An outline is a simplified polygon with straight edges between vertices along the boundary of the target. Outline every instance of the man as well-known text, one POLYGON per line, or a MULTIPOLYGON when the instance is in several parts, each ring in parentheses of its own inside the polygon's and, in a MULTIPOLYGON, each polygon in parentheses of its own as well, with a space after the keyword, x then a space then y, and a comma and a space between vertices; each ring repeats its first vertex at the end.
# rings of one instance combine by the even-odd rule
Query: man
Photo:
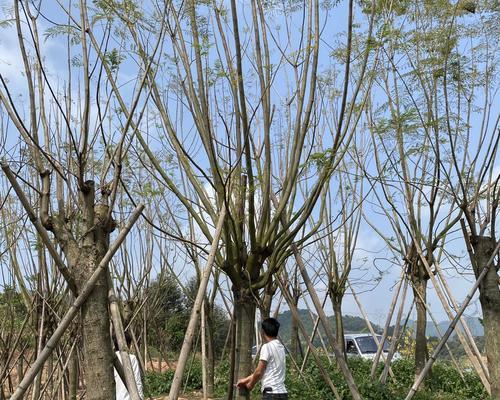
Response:
MULTIPOLYGON (((116 387, 116 400, 130 400, 131 398, 126 386, 115 368, 114 372, 116 387)), ((144 399, 142 388, 142 381, 138 361, 135 355, 129 354, 136 383, 139 394, 141 399, 144 399)), ((118 344, 115 336, 113 336, 113 340, 115 348, 116 355, 121 362, 121 357, 120 353, 118 349, 118 344)), ((129 333, 125 331, 125 338, 127 343, 127 347, 130 347, 132 341, 129 333)))
POLYGON ((262 400, 288 400, 287 390, 284 383, 286 367, 285 358, 285 348, 277 338, 280 325, 276 319, 272 318, 268 318, 263 321, 261 325, 261 335, 264 342, 261 349, 258 365, 253 374, 241 379, 237 383, 237 387, 241 388, 245 388, 251 391, 257 382, 262 378, 261 389, 262 387, 262 400))

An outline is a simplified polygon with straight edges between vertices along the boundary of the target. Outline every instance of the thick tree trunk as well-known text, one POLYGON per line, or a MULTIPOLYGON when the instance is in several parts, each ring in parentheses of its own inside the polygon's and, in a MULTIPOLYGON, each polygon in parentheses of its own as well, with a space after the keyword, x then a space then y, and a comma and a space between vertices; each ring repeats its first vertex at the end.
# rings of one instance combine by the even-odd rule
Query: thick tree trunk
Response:
MULTIPOLYGON (((83 370, 88 400, 115 400, 115 386, 113 366, 113 350, 111 344, 108 304, 108 286, 105 273, 101 275, 94 289, 82 307, 82 326, 84 354, 83 370)), ((80 250, 74 268, 77 283, 80 288, 90 277, 98 265, 108 247, 103 243, 93 246, 83 246, 80 250)))
POLYGON ((69 400, 77 400, 78 382, 78 362, 76 348, 70 356, 68 371, 69 375, 69 400))
POLYGON ((346 358, 345 346, 344 335, 344 330, 342 316, 342 296, 333 294, 330 295, 335 318, 336 338, 338 343, 342 345, 342 352, 346 358))
MULTIPOLYGON (((483 321, 485 336, 485 346, 491 385, 491 394, 493 399, 500 399, 500 295, 498 270, 499 266, 498 263, 491 267, 479 287, 480 299, 483 316, 483 321)), ((495 240, 491 237, 477 236, 470 239, 474 250, 474 257, 473 264, 476 277, 479 275, 491 257, 496 246, 495 240)))
MULTIPOLYGON (((255 300, 247 290, 235 291, 235 302, 236 328, 236 363, 235 367, 236 373, 236 380, 248 376, 252 371, 252 362, 251 351, 254 340, 254 326, 256 306, 255 300)), ((244 389, 238 389, 236 395, 236 400, 250 400, 250 393, 244 389)))
POLYGON ((426 332, 427 314, 425 305, 427 289, 427 279, 421 279, 412 275, 413 289, 417 315, 415 338, 415 375, 418 376, 424 367, 428 357, 426 332))

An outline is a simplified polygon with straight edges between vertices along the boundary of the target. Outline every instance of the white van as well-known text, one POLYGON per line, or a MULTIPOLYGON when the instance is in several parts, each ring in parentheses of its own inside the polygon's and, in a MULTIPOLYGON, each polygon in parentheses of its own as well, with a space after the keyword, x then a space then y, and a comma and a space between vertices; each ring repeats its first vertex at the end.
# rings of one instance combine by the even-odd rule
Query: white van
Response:
MULTIPOLYGON (((370 360, 374 359, 377 352, 377 345, 372 335, 365 333, 361 334, 344 334, 346 353, 348 357, 351 356, 360 357, 364 359, 370 360)), ((385 355, 387 355, 390 347, 390 342, 386 339, 383 346, 383 351, 385 355)), ((392 362, 401 358, 400 354, 397 352, 392 356, 392 362)), ((377 335, 379 343, 382 339, 381 335, 377 335)), ((383 361, 381 357, 381 361, 383 361)))

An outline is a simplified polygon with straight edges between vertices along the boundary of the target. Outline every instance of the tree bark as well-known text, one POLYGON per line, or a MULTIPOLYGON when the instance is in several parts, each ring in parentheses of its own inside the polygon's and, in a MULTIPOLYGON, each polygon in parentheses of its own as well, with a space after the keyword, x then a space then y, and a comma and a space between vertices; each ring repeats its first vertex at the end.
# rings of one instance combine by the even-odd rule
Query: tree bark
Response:
MULTIPOLYGON (((110 328, 110 317, 108 309, 108 285, 106 275, 101 274, 91 294, 83 305, 81 314, 84 354, 83 369, 88 400, 106 400, 115 399, 115 386, 113 366, 113 350, 111 345, 110 328)), ((102 242, 100 250, 97 245, 91 246, 82 246, 73 269, 75 273, 78 287, 82 287, 89 279, 103 257, 107 247, 102 242)))
POLYGON ((342 345, 342 353, 346 359, 345 345, 344 336, 344 330, 342 316, 342 296, 334 293, 330 293, 331 300, 335 318, 336 338, 338 343, 342 345))
POLYGON ((69 400, 77 400, 78 382, 78 364, 77 353, 76 348, 70 355, 68 374, 69 372, 69 400))
MULTIPOLYGON (((500 398, 500 296, 498 271, 499 267, 498 262, 496 266, 494 263, 479 286, 479 297, 482 309, 485 340, 485 346, 491 385, 491 394, 492 398, 496 399, 500 398)), ((470 239, 474 250, 474 260, 472 260, 475 274, 477 278, 493 254, 496 246, 495 239, 491 237, 481 236, 474 236, 470 239)))
POLYGON ((214 331, 213 307, 213 303, 207 313, 206 336, 207 340, 207 347, 206 351, 207 357, 206 363, 207 367, 207 384, 206 393, 208 398, 214 398, 215 362, 214 339, 213 331, 214 331))
MULTIPOLYGON (((293 357, 296 361, 299 353, 300 340, 299 337, 299 322, 296 314, 292 312, 291 327, 290 333, 291 345, 290 352, 293 357)), ((298 304, 298 300, 300 295, 296 289, 297 288, 293 288, 293 298, 292 300, 295 307, 297 308, 298 304)))
POLYGON ((412 275, 412 285, 417 313, 416 329, 415 334, 415 376, 418 376, 421 372, 425 365, 428 357, 426 332, 427 316, 426 308, 425 306, 427 290, 427 280, 419 278, 418 276, 412 275))
MULTIPOLYGON (((236 332, 236 363, 235 367, 236 373, 236 380, 246 377, 252 372, 252 362, 251 351, 254 339, 254 326, 256 306, 255 300, 248 290, 244 289, 234 290, 235 298, 236 332)), ((250 392, 245 389, 241 388, 237 390, 236 397, 237 400, 250 400, 250 392)))

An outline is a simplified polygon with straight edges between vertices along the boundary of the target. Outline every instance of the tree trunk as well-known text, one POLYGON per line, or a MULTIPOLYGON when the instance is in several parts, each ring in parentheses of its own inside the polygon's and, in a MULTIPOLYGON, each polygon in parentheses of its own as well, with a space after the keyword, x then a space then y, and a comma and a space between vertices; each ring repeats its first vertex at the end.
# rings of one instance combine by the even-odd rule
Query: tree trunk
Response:
POLYGON ((206 362, 207 370, 207 384, 206 393, 208 398, 212 398, 214 397, 215 363, 214 344, 213 325, 214 323, 212 315, 213 315, 213 303, 207 312, 206 337, 207 347, 206 352, 207 358, 206 362))
POLYGON ((237 381, 233 378, 235 377, 236 363, 236 340, 237 336, 236 331, 236 315, 234 312, 231 317, 230 334, 230 351, 229 353, 230 367, 227 392, 227 399, 233 399, 233 393, 235 389, 234 384, 237 381))
POLYGON ((342 296, 332 293, 330 295, 335 318, 336 338, 338 343, 342 345, 342 353, 346 359, 345 345, 344 336, 344 330, 342 316, 342 296))
POLYGON ((17 370, 18 382, 21 382, 24 376, 24 357, 22 356, 20 356, 17 362, 16 368, 17 370))
POLYGON ((427 315, 425 306, 427 287, 427 279, 421 279, 417 276, 412 275, 412 279, 414 296, 417 313, 415 348, 415 375, 418 376, 424 367, 428 357, 426 331, 427 315))
MULTIPOLYGON (((485 339, 485 346, 491 385, 491 395, 493 399, 500 399, 500 296, 498 270, 499 266, 498 263, 492 265, 487 274, 479 286, 479 296, 482 308, 485 339)), ((490 237, 481 236, 471 237, 471 243, 474 249, 474 259, 472 263, 477 278, 491 257, 496 246, 495 240, 490 237)))
POLYGON ((70 356, 68 374, 69 372, 69 400, 77 400, 78 382, 78 360, 76 347, 70 356))
MULTIPOLYGON (((256 306, 255 298, 246 290, 235 290, 235 296, 236 334, 236 363, 235 367, 236 373, 236 380, 246 377, 252 372, 252 362, 251 351, 254 340, 253 336, 256 306)), ((245 389, 238 389, 235 398, 238 400, 250 400, 250 393, 245 389)))
MULTIPOLYGON (((111 344, 108 304, 108 287, 106 275, 102 273, 94 289, 82 307, 82 328, 84 352, 84 359, 83 368, 88 400, 110 400, 115 399, 115 386, 113 366, 113 350, 111 344)), ((98 265, 108 247, 103 243, 94 246, 84 245, 80 250, 74 269, 78 286, 82 287, 92 274, 98 265)))
MULTIPOLYGON (((291 344, 290 352, 293 359, 296 360, 299 353, 299 322, 297 318, 295 313, 292 313, 291 326, 290 334, 291 344)), ((295 307, 297 308, 299 295, 294 287, 293 292, 293 302, 295 307)))

